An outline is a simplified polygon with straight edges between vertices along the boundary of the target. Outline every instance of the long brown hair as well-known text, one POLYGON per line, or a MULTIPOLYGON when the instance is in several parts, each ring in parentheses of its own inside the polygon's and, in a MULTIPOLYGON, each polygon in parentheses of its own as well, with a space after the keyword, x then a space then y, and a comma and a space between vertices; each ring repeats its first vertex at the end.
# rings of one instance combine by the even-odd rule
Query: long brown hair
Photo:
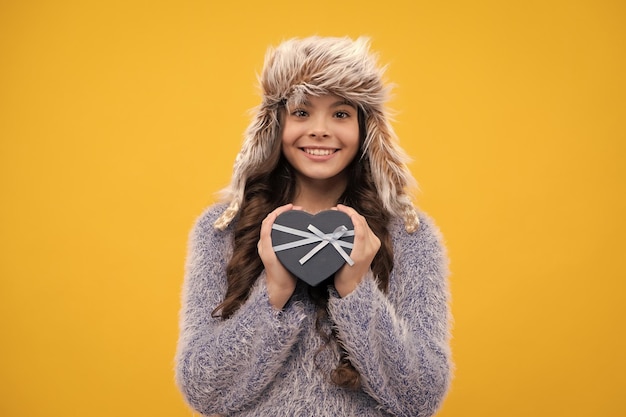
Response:
MULTIPOLYGON (((283 156, 281 149, 281 140, 274 140, 274 145, 266 164, 250 174, 247 179, 241 208, 233 232, 233 253, 226 269, 228 287, 224 300, 213 312, 213 316, 227 319, 247 300, 251 288, 264 268, 257 249, 262 219, 277 207, 292 202, 296 192, 293 169, 283 156)), ((338 202, 350 206, 366 218, 369 226, 381 242, 381 247, 372 262, 371 267, 373 274, 378 280, 380 289, 386 292, 390 273, 393 267, 393 252, 388 227, 390 216, 380 200, 372 178, 368 156, 362 152, 365 135, 365 116, 360 106, 358 110, 361 151, 347 168, 348 174, 348 183, 346 189, 338 202)), ((323 285, 309 289, 310 298, 317 307, 316 328, 326 343, 322 348, 338 338, 334 330, 329 334, 323 334, 320 324, 324 320, 329 319, 327 308, 329 292, 323 285)), ((355 389, 360 387, 360 375, 350 362, 342 346, 340 362, 330 375, 332 381, 337 385, 355 389)))

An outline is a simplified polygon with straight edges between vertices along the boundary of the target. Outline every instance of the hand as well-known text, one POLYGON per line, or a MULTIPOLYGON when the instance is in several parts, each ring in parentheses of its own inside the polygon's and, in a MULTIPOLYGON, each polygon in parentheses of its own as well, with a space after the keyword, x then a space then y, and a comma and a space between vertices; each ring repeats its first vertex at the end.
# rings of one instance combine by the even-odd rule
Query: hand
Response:
POLYGON ((296 207, 291 204, 287 204, 276 209, 269 214, 262 222, 259 241, 257 246, 259 255, 264 265, 268 292, 270 304, 277 310, 281 310, 287 302, 295 290, 297 280, 290 272, 285 269, 276 256, 272 246, 271 235, 272 226, 277 216, 287 211, 294 209, 301 209, 300 207, 296 207))
POLYGON ((350 218, 354 226, 355 235, 354 238, 354 245, 352 250, 350 256, 354 262, 352 266, 345 264, 335 275, 335 287, 341 297, 344 297, 352 292, 356 288, 370 268, 372 261, 380 248, 381 244, 380 239, 373 233, 364 217, 350 207, 343 205, 338 205, 337 210, 346 213, 350 218))

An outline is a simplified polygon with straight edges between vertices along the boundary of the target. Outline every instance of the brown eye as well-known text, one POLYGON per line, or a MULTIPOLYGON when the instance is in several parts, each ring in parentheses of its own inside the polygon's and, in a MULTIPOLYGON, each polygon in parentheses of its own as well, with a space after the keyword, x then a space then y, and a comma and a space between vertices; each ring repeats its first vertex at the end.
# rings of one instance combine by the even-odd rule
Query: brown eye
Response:
POLYGON ((347 118, 350 116, 349 113, 348 113, 344 111, 339 111, 335 113, 335 117, 338 118, 342 119, 347 118))

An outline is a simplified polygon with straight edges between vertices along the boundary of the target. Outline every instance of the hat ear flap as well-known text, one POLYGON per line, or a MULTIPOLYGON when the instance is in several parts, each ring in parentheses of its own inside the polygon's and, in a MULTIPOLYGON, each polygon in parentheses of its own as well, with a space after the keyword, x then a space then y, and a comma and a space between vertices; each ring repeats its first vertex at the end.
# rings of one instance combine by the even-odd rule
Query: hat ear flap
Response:
POLYGON ((250 174, 257 171, 269 158, 279 134, 278 107, 263 105, 256 109, 256 114, 246 131, 242 147, 235 160, 231 182, 229 186, 221 192, 222 198, 231 203, 221 216, 214 222, 214 228, 224 230, 238 213, 240 205, 243 201, 243 196, 247 180, 250 174))
POLYGON ((404 218, 406 231, 413 233, 417 228, 419 223, 417 213, 409 197, 405 192, 406 188, 415 187, 417 185, 406 164, 409 160, 408 156, 397 144, 397 138, 393 130, 383 113, 374 111, 370 114, 366 123, 367 129, 367 135, 363 151, 368 155, 372 177, 383 205, 388 211, 404 218))

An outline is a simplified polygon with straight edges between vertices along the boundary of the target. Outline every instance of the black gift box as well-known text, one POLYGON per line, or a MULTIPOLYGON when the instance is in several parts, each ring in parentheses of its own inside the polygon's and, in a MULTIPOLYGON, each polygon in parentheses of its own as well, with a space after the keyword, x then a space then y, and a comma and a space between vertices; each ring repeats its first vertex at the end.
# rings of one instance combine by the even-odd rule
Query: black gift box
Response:
POLYGON ((291 210, 281 214, 276 218, 271 233, 272 242, 276 255, 285 268, 297 277, 312 286, 316 286, 339 270, 346 262, 351 263, 352 261, 349 257, 354 239, 353 225, 348 215, 340 211, 334 210, 327 210, 314 215, 298 210, 291 210), (296 246, 291 248, 285 246, 296 246))

